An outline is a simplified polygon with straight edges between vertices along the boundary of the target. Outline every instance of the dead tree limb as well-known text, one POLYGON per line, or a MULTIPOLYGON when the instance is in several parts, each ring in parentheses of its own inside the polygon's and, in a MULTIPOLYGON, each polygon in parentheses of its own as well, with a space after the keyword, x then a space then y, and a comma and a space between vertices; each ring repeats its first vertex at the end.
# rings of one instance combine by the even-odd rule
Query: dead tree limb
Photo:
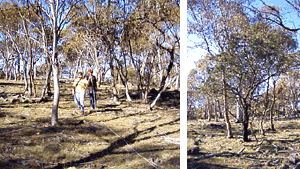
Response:
POLYGON ((261 142, 259 144, 255 145, 244 145, 247 147, 257 147, 261 145, 262 145, 262 144, 265 140, 265 138, 263 138, 261 142))
POLYGON ((225 154, 231 154, 233 156, 238 156, 244 151, 245 147, 241 148, 238 152, 232 152, 226 151, 219 153, 211 154, 199 157, 194 158, 194 160, 206 159, 208 158, 221 156, 225 154))

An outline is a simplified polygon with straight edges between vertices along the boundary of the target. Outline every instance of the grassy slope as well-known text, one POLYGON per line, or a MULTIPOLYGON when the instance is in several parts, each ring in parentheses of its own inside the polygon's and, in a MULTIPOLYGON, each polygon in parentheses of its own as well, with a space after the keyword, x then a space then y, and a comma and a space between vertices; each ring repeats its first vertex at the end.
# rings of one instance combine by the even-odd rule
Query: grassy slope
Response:
MULTIPOLYGON (((50 168, 54 167, 61 168, 66 168, 70 167, 83 168, 152 168, 151 164, 147 161, 152 161, 158 165, 167 168, 179 168, 179 145, 167 141, 168 138, 180 138, 179 131, 180 127, 179 118, 179 107, 169 107, 163 104, 171 105, 179 105, 179 98, 175 99, 171 99, 161 104, 153 112, 146 109, 148 105, 136 100, 130 105, 124 99, 120 105, 116 105, 111 101, 108 86, 101 86, 98 96, 97 110, 93 111, 89 111, 89 103, 87 95, 85 101, 86 115, 82 116, 78 115, 79 110, 73 101, 70 88, 71 83, 61 83, 61 97, 59 107, 59 119, 60 125, 56 127, 51 127, 50 121, 52 106, 52 102, 34 103, 19 103, 11 104, 0 100, 0 168, 50 168), (129 144, 127 145, 124 140, 129 144)), ((23 88, 23 84, 18 82, 0 80, 0 93, 22 93, 23 88)), ((38 92, 41 86, 38 86, 38 92)))
MULTIPOLYGON (((285 164, 291 168, 293 168, 295 164, 290 162, 290 155, 286 152, 297 153, 300 149, 300 132, 298 128, 300 121, 299 119, 292 120, 279 120, 275 122, 276 132, 267 132, 265 137, 258 133, 256 135, 258 143, 253 136, 250 136, 251 142, 243 142, 241 132, 242 128, 241 124, 231 123, 233 128, 234 138, 228 139, 225 137, 226 133, 226 127, 223 122, 209 122, 205 120, 193 121, 188 121, 188 139, 187 141, 188 149, 191 149, 197 146, 200 148, 200 155, 188 155, 188 168, 280 168, 285 164), (214 157, 205 159, 195 160, 193 159, 212 153, 220 153, 225 151, 238 152, 243 146, 245 149, 239 157, 226 154, 218 157, 214 157), (211 124, 216 124, 222 126, 218 128, 213 128, 211 124), (200 140, 199 145, 195 145, 195 141, 196 139, 200 140), (257 145, 264 139, 265 139, 260 146, 257 145)), ((254 122, 253 126, 253 130, 258 130, 259 128, 258 122, 254 122)), ((266 129, 268 124, 269 123, 264 123, 266 129)), ((299 157, 295 157, 299 159, 299 157)))

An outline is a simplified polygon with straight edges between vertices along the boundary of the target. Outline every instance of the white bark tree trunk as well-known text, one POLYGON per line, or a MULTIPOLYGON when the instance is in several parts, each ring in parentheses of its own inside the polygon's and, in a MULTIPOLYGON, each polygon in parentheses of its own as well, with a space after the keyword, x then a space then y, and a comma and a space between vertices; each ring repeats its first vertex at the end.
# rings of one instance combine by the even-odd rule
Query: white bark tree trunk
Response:
POLYGON ((57 51, 57 42, 58 38, 57 25, 57 5, 55 1, 54 0, 50 0, 50 4, 52 15, 52 25, 53 41, 53 45, 52 62, 53 76, 54 92, 53 105, 51 119, 51 125, 53 126, 57 124, 58 122, 58 109, 60 92, 59 89, 59 76, 58 78, 59 73, 59 69, 57 51))

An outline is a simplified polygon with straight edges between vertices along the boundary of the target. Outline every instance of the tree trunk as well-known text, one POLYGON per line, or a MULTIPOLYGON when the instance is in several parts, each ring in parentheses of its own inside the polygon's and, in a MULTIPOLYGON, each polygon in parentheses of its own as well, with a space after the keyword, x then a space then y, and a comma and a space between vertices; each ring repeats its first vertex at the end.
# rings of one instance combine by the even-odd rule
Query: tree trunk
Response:
POLYGON ((148 94, 149 88, 148 86, 144 92, 143 97, 143 102, 146 103, 147 103, 148 94))
POLYGON ((97 71, 96 72, 97 76, 96 74, 97 80, 97 87, 99 88, 101 84, 102 77, 101 76, 101 65, 100 65, 98 57, 99 53, 97 46, 94 47, 94 52, 96 63, 96 67, 97 71))
POLYGON ((263 116, 260 121, 260 126, 261 134, 264 135, 265 135, 263 124, 264 118, 263 116))
MULTIPOLYGON (((129 93, 128 81, 127 76, 127 71, 125 76, 121 71, 122 71, 122 66, 118 67, 120 66, 116 66, 117 71, 118 69, 118 74, 119 86, 121 82, 122 82, 122 83, 125 88, 125 93, 127 100, 127 101, 132 102, 132 100, 129 93)), ((126 70, 126 67, 125 68, 126 70)))
POLYGON ((240 106, 238 98, 237 101, 237 105, 236 103, 237 110, 236 115, 237 123, 243 122, 242 121, 243 113, 240 106))
POLYGON ((216 102, 215 100, 214 105, 215 119, 216 122, 218 122, 218 114, 217 107, 218 109, 217 104, 217 100, 216 102))
POLYGON ((149 107, 150 110, 152 110, 152 109, 156 104, 156 103, 160 98, 163 91, 164 93, 164 90, 161 90, 158 94, 155 99, 151 104, 149 107))
MULTIPOLYGON (((167 69, 166 74, 162 76, 161 84, 160 85, 159 94, 163 93, 162 92, 166 90, 167 86, 169 86, 169 84, 166 84, 166 81, 169 81, 169 83, 171 82, 170 77, 170 73, 174 64, 175 56, 175 49, 173 45, 173 47, 170 51, 169 49, 168 51, 170 55, 170 59, 167 69), (168 79, 170 80, 167 80, 168 79)), ((160 97, 160 95, 158 95, 156 99, 152 102, 149 108, 150 108, 151 111, 154 106, 155 106, 156 102, 160 97)))
POLYGON ((80 60, 80 58, 79 56, 76 62, 75 71, 74 69, 73 79, 77 78, 76 77, 76 74, 78 71, 79 64, 80 60))
POLYGON ((41 96, 41 98, 45 97, 46 90, 49 94, 50 91, 47 89, 49 85, 52 71, 52 64, 51 66, 48 62, 48 69, 49 69, 47 73, 44 85, 42 90, 40 98, 41 96))
POLYGON ((249 142, 248 136, 248 132, 249 118, 248 109, 248 105, 246 105, 244 109, 244 113, 243 128, 243 139, 245 142, 249 142))
MULTIPOLYGON (((176 75, 175 78, 176 78, 175 81, 175 88, 174 86, 175 90, 178 90, 179 88, 179 75, 176 75)), ((179 72, 180 70, 178 70, 179 68, 178 69, 178 65, 179 64, 175 63, 175 72, 179 72)), ((179 73, 179 74, 180 74, 181 73, 179 73)))
POLYGON ((270 79, 268 79, 267 84, 267 86, 265 98, 265 103, 264 108, 265 106, 263 113, 263 115, 260 122, 261 131, 262 135, 265 135, 264 129, 263 125, 264 119, 268 110, 269 110, 269 85, 270 79))
POLYGON ((23 74, 25 86, 25 92, 24 90, 25 94, 28 92, 28 86, 27 71, 27 65, 26 67, 27 63, 23 58, 22 62, 23 60, 23 74))
POLYGON ((222 113, 220 103, 218 99, 217 102, 217 103, 219 115, 219 119, 223 118, 222 115, 222 113))
POLYGON ((34 76, 33 74, 34 79, 38 78, 37 77, 37 67, 35 62, 33 65, 34 76))
POLYGON ((28 96, 30 96, 30 98, 33 94, 33 89, 32 91, 33 87, 33 76, 32 78, 33 74, 32 70, 29 70, 28 75, 29 82, 28 91, 28 96))
POLYGON ((16 61, 14 61, 14 65, 13 69, 14 67, 13 73, 14 77, 14 81, 17 81, 17 68, 16 61))
POLYGON ((227 138, 233 138, 231 127, 231 125, 229 119, 227 105, 227 97, 226 82, 225 75, 225 71, 224 69, 222 73, 223 85, 223 93, 224 109, 224 116, 227 129, 227 138))
POLYGON ((211 113, 210 100, 210 96, 208 96, 207 108, 208 114, 208 121, 211 121, 211 113))
POLYGON ((58 31, 57 28, 57 11, 56 6, 57 4, 52 0, 50 0, 50 4, 52 13, 52 22, 53 42, 52 60, 53 78, 54 92, 53 105, 51 118, 51 122, 52 126, 56 125, 58 122, 58 114, 59 98, 60 94, 59 85, 59 76, 58 78, 59 72, 59 68, 57 52, 58 31))
POLYGON ((148 94, 148 93, 150 89, 150 81, 151 81, 149 76, 147 76, 147 83, 145 87, 145 90, 143 92, 143 102, 146 103, 147 102, 148 94))
POLYGON ((125 91, 126 97, 129 102, 133 101, 132 100, 129 93, 128 83, 126 80, 125 85, 125 91))
POLYGON ((179 88, 179 76, 176 76, 175 89, 176 90, 180 89, 179 88))
POLYGON ((34 77, 33 73, 35 72, 31 71, 30 79, 31 83, 31 90, 32 94, 31 97, 33 94, 33 97, 36 97, 36 89, 34 81, 34 77))
POLYGON ((28 40, 29 48, 29 56, 28 71, 28 77, 29 81, 28 94, 30 97, 33 95, 33 78, 32 75, 33 77, 32 64, 32 60, 33 60, 32 56, 33 58, 32 53, 31 44, 30 40, 28 40))
POLYGON ((59 75, 58 68, 58 64, 54 64, 53 67, 53 77, 54 91, 53 106, 52 111, 51 122, 52 126, 56 125, 58 122, 58 112, 59 98, 60 94, 59 87, 59 82, 58 73, 59 75))
POLYGON ((113 59, 111 56, 110 60, 111 58, 110 62, 111 78, 111 86, 113 94, 113 101, 116 102, 118 101, 118 94, 116 86, 116 82, 114 68, 113 63, 113 59))
POLYGON ((161 95, 166 89, 169 85, 171 80, 169 79, 171 78, 168 78, 164 80, 166 81, 162 83, 164 86, 160 88, 159 92, 155 99, 150 105, 150 106, 148 107, 151 111, 152 109, 156 104, 156 102, 160 99, 161 95), (166 82, 167 80, 167 84, 166 82))
POLYGON ((13 70, 11 65, 10 64, 9 71, 9 80, 11 80, 12 76, 12 70, 13 70))
POLYGON ((18 78, 21 82, 22 77, 21 79, 22 76, 21 75, 21 70, 20 61, 20 57, 18 57, 16 63, 17 76, 17 80, 18 78))
POLYGON ((275 131, 275 129, 273 121, 273 114, 274 106, 276 101, 276 97, 275 88, 276 82, 274 79, 273 84, 273 102, 271 107, 270 116, 270 129, 273 131, 275 131))

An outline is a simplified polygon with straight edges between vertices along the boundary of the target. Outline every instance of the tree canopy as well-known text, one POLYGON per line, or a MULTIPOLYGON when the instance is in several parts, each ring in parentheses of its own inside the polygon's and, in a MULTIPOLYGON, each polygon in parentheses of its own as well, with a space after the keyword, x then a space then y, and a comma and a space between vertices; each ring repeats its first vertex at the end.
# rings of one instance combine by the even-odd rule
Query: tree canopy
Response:
MULTIPOLYGON (((224 113, 227 115, 229 111, 227 107, 233 107, 237 101, 243 110, 244 141, 248 141, 248 128, 249 118, 254 116, 255 103, 256 103, 269 92, 270 79, 279 79, 291 71, 298 69, 299 64, 299 54, 295 31, 287 29, 279 24, 270 20, 271 16, 264 15, 262 18, 262 12, 271 6, 263 6, 259 13, 253 6, 251 1, 228 1, 218 0, 196 1, 192 0, 187 2, 189 9, 188 13, 190 17, 189 22, 189 34, 196 34, 202 41, 201 47, 206 50, 207 54, 200 58, 198 63, 197 69, 191 71, 188 81, 190 85, 188 89, 188 99, 191 99, 189 107, 209 111, 210 107, 205 110, 206 104, 210 105, 212 98, 216 103, 219 98, 223 100, 224 113), (198 98, 195 92, 199 93, 198 98), (191 100, 198 100, 197 102, 191 100)), ((230 124, 228 129, 230 131, 230 124)))

